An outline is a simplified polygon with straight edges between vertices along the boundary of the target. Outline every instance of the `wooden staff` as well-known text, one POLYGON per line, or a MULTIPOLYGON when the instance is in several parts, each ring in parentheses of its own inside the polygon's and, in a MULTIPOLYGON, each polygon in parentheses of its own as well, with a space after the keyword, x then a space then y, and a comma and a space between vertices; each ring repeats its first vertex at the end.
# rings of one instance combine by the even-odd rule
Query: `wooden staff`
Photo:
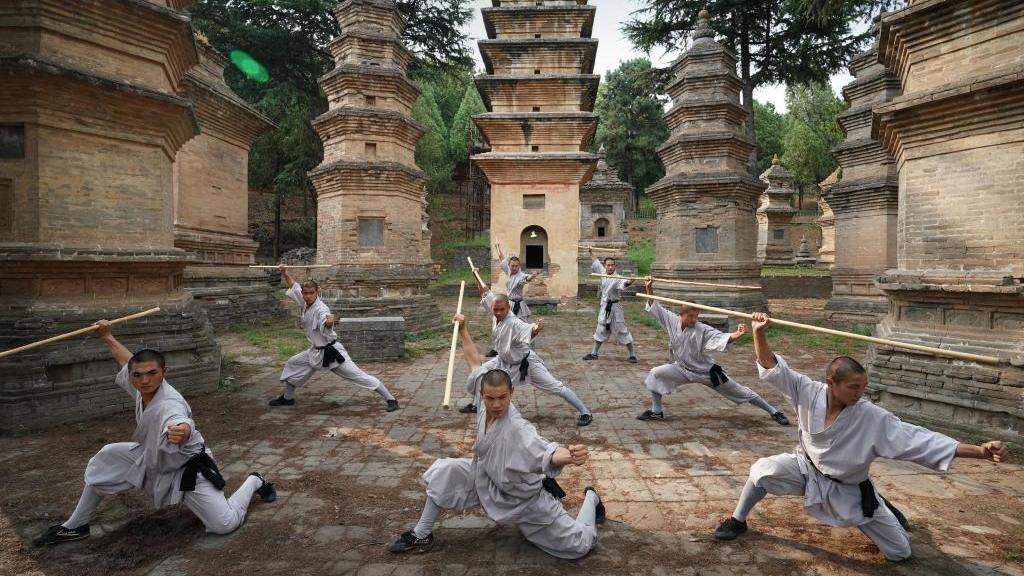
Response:
MULTIPOLYGON (((0 358, 16 354, 25 351, 94 331, 97 327, 93 325, 60 335, 49 338, 16 348, 5 351, 0 353, 0 358)), ((148 310, 119 318, 109 321, 111 325, 117 324, 140 318, 154 314, 161 310, 158 306, 148 310)))
MULTIPOLYGON (((456 350, 458 340, 459 324, 454 322, 452 341, 450 351, 442 406, 445 410, 450 408, 450 402, 451 388, 456 350)), ((460 281, 460 290, 456 313, 461 315, 461 309, 465 285, 465 281, 460 281)))
MULTIPOLYGON (((652 277, 651 279, 656 282, 676 284, 702 286, 740 289, 753 290, 760 290, 760 287, 741 285, 722 284, 701 282, 666 279, 656 278, 652 277)), ((591 275, 600 277, 609 278, 633 280, 646 280, 646 277, 609 275, 596 273, 591 273, 591 275)))
MULTIPOLYGON (((770 318, 770 323, 815 332, 854 339, 876 344, 964 360, 982 363, 999 364, 1003 362, 1000 358, 954 351, 863 335, 773 318, 770 318)), ((752 319, 752 314, 709 306, 663 297, 638 293, 636 296, 723 314, 746 319, 752 319)))
POLYGON ((486 284, 482 280, 478 273, 477 269, 472 262, 471 257, 467 256, 467 260, 476 279, 478 286, 482 287, 486 287, 486 284))
MULTIPOLYGON (((304 269, 319 268, 328 268, 333 266, 329 264, 315 264, 313 265, 284 265, 288 268, 304 269)), ((271 268, 276 269, 280 267, 277 265, 250 265, 249 268, 269 269, 271 268)))
POLYGON ((581 245, 577 245, 578 249, 579 248, 591 250, 597 251, 616 252, 626 252, 627 248, 618 249, 614 248, 607 248, 591 246, 581 245))

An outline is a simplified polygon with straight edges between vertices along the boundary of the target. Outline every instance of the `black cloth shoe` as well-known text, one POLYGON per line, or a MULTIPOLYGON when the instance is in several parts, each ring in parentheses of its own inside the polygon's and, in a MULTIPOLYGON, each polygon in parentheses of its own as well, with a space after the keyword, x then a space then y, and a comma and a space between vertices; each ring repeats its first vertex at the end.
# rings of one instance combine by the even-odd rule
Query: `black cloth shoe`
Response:
POLYGON ((582 357, 583 360, 591 361, 589 360, 596 360, 600 357, 598 355, 590 353, 589 353, 582 357))
POLYGON ((261 486, 254 492, 260 496, 261 500, 268 503, 276 500, 277 494, 273 484, 269 482, 258 472, 252 472, 249 476, 255 476, 262 482, 261 486))
POLYGON ((787 426, 791 424, 788 419, 780 410, 771 415, 772 419, 782 426, 787 426))
POLYGON ((36 546, 44 546, 80 540, 87 538, 90 532, 89 524, 87 524, 74 529, 65 528, 61 524, 57 524, 50 527, 43 533, 33 539, 32 543, 36 546))
POLYGON ((387 400, 386 410, 387 412, 391 412, 395 411, 399 408, 397 400, 393 399, 391 400, 387 400))
POLYGON ((637 419, 645 421, 648 420, 653 420, 655 419, 660 420, 664 419, 664 412, 654 412, 648 409, 641 414, 637 416, 637 419))
POLYGON ((587 426, 591 424, 593 420, 592 414, 580 414, 577 420, 577 426, 582 427, 587 426))
POLYGON ((292 406, 296 403, 294 399, 287 399, 282 395, 277 398, 270 401, 269 404, 271 406, 292 406))
POLYGON ((634 363, 634 364, 638 362, 638 360, 636 356, 631 356, 628 358, 628 362, 630 363, 634 363))
POLYGON ((470 414, 476 414, 478 410, 474 403, 470 403, 459 409, 459 413, 470 414))
POLYGON ((595 524, 603 524, 606 519, 606 509, 595 489, 591 485, 584 488, 584 496, 585 498, 588 491, 593 491, 598 498, 598 502, 595 509, 595 524))
POLYGON ((719 526, 714 533, 714 537, 719 540, 733 540, 748 529, 746 522, 742 522, 730 517, 719 526))
POLYGON ((484 356, 489 357, 494 357, 498 356, 498 352, 494 349, 492 349, 484 356))
POLYGON ((417 549, 422 552, 430 548, 434 542, 434 538, 432 533, 424 538, 418 538, 413 534, 412 529, 401 534, 399 538, 387 548, 391 553, 402 553, 417 549))

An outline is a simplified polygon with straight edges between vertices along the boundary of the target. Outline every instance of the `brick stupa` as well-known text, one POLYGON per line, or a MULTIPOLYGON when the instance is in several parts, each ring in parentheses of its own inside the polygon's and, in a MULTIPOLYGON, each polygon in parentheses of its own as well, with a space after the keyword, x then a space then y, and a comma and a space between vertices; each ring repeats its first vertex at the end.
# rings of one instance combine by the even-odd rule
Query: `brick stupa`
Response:
POLYGON ((333 9, 342 33, 329 46, 337 66, 319 80, 329 102, 329 110, 312 123, 324 145, 324 161, 309 174, 318 195, 317 262, 334 265, 328 271, 315 276, 322 281, 322 298, 341 317, 403 317, 408 331, 417 333, 440 325, 440 312, 427 290, 434 273, 429 254, 429 237, 423 233, 423 211, 426 177, 414 161, 415 145, 425 130, 409 114, 420 92, 405 76, 412 57, 400 40, 405 23, 391 0, 346 0, 333 9))

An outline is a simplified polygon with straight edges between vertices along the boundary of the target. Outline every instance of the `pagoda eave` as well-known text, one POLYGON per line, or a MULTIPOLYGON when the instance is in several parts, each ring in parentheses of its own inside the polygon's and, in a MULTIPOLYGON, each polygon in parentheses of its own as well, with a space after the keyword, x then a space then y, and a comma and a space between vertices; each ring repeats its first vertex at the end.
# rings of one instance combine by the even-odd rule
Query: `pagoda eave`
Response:
POLYGON ((596 10, 596 6, 577 5, 575 6, 503 6, 485 7, 480 10, 487 35, 491 39, 498 38, 505 30, 514 29, 521 29, 523 21, 549 18, 554 22, 572 21, 572 29, 578 30, 578 37, 588 38, 592 36, 593 26, 596 10))
POLYGON ((521 64, 520 67, 524 69, 540 67, 545 63, 572 54, 579 64, 575 71, 582 74, 593 74, 594 65, 599 40, 587 38, 549 38, 547 39, 502 39, 478 41, 478 45, 487 73, 491 75, 496 74, 495 61, 501 62, 504 68, 508 68, 507 63, 514 61, 521 64))
POLYGON ((528 153, 501 153, 491 152, 471 156, 471 160, 482 170, 491 184, 579 184, 588 180, 596 167, 598 156, 587 153, 552 153, 548 154, 528 153))

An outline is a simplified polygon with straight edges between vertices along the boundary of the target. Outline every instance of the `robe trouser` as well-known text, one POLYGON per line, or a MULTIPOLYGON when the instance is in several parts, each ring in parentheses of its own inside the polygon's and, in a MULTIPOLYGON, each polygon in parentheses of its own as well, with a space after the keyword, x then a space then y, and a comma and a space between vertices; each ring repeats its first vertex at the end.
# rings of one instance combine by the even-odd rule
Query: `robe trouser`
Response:
MULTIPOLYGON (((311 365, 309 358, 309 349, 293 356, 286 362, 279 379, 283 382, 299 388, 307 382, 316 371, 327 369, 320 366, 311 365)), ((331 368, 330 371, 353 384, 367 390, 376 391, 383 386, 379 379, 362 371, 350 357, 346 355, 346 361, 331 368)))
POLYGON ((643 382, 649 391, 665 395, 673 393, 678 386, 693 383, 702 384, 736 404, 748 403, 760 396, 751 389, 741 385, 730 379, 716 387, 712 386, 709 376, 705 378, 706 382, 694 378, 692 374, 687 373, 675 363, 670 363, 652 368, 643 382))
MULTIPOLYGON (((552 376, 536 353, 531 352, 528 360, 529 370, 526 382, 543 391, 555 395, 560 395, 565 387, 563 383, 552 376)), ((474 390, 474 404, 480 407, 480 382, 487 371, 495 369, 503 369, 508 373, 514 385, 519 385, 519 363, 506 368, 498 356, 482 364, 480 368, 471 372, 467 380, 467 390, 474 390)))
POLYGON ((616 320, 620 315, 616 313, 614 306, 622 306, 618 303, 614 303, 613 308, 607 315, 611 315, 612 321, 609 328, 599 320, 593 336, 593 340, 603 343, 610 337, 614 336, 619 344, 624 345, 631 344, 634 340, 625 322, 616 320))
MULTIPOLYGON (((750 479, 755 485, 764 489, 771 495, 804 495, 807 479, 800 469, 797 454, 787 453, 759 459, 751 468, 750 479)), ((888 560, 899 561, 910 557, 912 553, 908 534, 882 499, 879 497, 879 507, 874 511, 874 516, 857 526, 879 549, 888 560)))

